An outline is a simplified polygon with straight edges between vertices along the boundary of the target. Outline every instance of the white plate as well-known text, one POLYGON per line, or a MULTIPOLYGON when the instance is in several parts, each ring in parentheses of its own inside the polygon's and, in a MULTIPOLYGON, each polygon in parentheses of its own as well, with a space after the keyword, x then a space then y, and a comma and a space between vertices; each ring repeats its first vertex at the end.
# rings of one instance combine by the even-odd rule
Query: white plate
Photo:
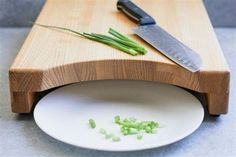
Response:
POLYGON ((50 93, 40 100, 36 106, 34 112, 34 117, 37 124, 44 132, 56 139, 75 146, 92 149, 110 151, 126 151, 141 150, 163 146, 177 141, 189 135, 199 127, 204 117, 204 111, 202 105, 194 96, 182 89, 171 85, 151 82, 139 81, 97 81, 74 84, 60 88, 50 93), (143 140, 137 140, 135 135, 131 136, 124 136, 120 135, 119 127, 113 123, 113 118, 117 115, 124 117, 134 117, 138 120, 154 120, 159 122, 162 126, 156 134, 144 134, 143 140), (113 142, 104 138, 99 132, 99 128, 104 128, 113 133, 121 137, 121 142, 113 142), (90 129, 88 125, 88 119, 95 118, 97 126, 96 129, 90 129))

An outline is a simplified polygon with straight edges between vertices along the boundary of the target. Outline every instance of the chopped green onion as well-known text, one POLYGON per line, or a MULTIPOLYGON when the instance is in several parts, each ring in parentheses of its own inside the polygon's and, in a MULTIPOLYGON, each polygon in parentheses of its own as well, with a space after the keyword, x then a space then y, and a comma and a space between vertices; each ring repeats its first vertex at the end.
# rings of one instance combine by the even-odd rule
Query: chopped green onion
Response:
POLYGON ((105 133, 105 138, 108 139, 115 137, 113 136, 115 135, 111 133, 107 133, 106 135, 105 133))
POLYGON ((142 134, 138 134, 137 137, 138 140, 140 140, 144 137, 143 136, 142 134))
POLYGON ((128 135, 132 135, 137 134, 137 139, 141 140, 143 135, 140 133, 144 132, 150 134, 155 134, 157 131, 158 126, 159 128, 159 124, 157 122, 153 121, 143 121, 139 122, 134 118, 129 118, 121 119, 120 116, 115 116, 114 119, 116 120, 114 120, 116 124, 120 125, 120 130, 122 134, 126 136, 128 135))
POLYGON ((105 129, 101 128, 100 128, 99 132, 104 135, 108 133, 107 132, 105 129))
POLYGON ((134 122, 136 122, 136 118, 132 117, 131 118, 130 116, 129 121, 134 122))
POLYGON ((151 133, 154 134, 157 132, 157 129, 155 128, 151 130, 151 133))
MULTIPOLYGON (((158 122, 152 121, 137 121, 134 117, 121 119, 118 115, 114 117, 114 122, 120 126, 120 130, 123 135, 125 136, 132 135, 136 135, 137 140, 142 140, 143 136, 143 133, 154 134, 157 132, 157 128, 160 126, 158 122)), ((113 133, 109 132, 102 128, 101 127, 99 131, 103 136, 104 134, 105 139, 110 139, 115 142, 120 141, 120 137, 114 135, 113 133)), ((89 119, 89 124, 91 128, 95 128, 96 126, 95 120, 93 119, 89 119)))
POLYGON ((95 128, 96 127, 96 123, 95 123, 94 119, 89 119, 89 124, 91 128, 95 128))
POLYGON ((152 129, 152 128, 148 126, 144 128, 146 133, 151 133, 152 129))
POLYGON ((133 128, 130 128, 129 131, 129 135, 137 134, 138 132, 138 130, 133 128))
POLYGON ((123 135, 128 135, 129 133, 129 128, 122 126, 121 129, 120 129, 123 135))
POLYGON ((116 142, 120 141, 120 137, 116 137, 116 136, 112 138, 112 141, 116 142))
POLYGON ((115 116, 114 120, 115 118, 114 122, 115 120, 115 123, 119 124, 120 122, 120 116, 115 116))

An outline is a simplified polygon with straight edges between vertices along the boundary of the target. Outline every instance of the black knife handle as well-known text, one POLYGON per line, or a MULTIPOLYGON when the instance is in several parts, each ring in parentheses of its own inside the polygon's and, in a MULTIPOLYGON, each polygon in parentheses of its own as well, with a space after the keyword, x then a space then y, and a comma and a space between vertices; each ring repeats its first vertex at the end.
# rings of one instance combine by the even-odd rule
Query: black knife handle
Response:
POLYGON ((154 24, 156 23, 154 19, 144 11, 133 3, 131 1, 127 0, 118 0, 117 5, 117 9, 122 11, 123 12, 128 16, 136 21, 141 25, 147 25, 154 24))

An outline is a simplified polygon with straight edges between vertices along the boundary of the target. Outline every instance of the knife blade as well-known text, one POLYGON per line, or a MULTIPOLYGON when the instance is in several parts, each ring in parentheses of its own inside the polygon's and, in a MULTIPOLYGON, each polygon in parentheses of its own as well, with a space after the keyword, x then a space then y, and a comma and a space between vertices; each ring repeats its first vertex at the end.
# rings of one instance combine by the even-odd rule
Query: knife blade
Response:
POLYGON ((134 20, 138 22, 139 26, 133 29, 134 33, 136 34, 152 46, 158 50, 164 55, 179 65, 192 72, 196 72, 200 70, 200 68, 202 65, 202 60, 200 56, 193 50, 181 42, 166 31, 157 24, 153 18, 140 8, 137 6, 132 2, 128 0, 118 0, 117 4, 117 8, 123 12, 129 17, 134 20))

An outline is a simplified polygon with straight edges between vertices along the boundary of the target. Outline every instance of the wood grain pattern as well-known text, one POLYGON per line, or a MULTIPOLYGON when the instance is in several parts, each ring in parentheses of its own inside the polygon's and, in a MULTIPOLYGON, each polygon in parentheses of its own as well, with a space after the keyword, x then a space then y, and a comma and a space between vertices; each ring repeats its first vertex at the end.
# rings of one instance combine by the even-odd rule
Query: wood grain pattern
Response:
POLYGON ((12 98, 12 111, 20 113, 30 113, 35 97, 33 93, 42 91, 63 85, 82 81, 112 79, 128 79, 137 80, 158 81, 183 87, 207 94, 208 102, 208 107, 210 114, 223 114, 227 112, 230 72, 202 2, 201 0, 150 0, 146 1, 138 0, 133 0, 136 4, 140 6, 156 19, 162 27, 194 50, 199 53, 203 60, 203 66, 200 71, 196 73, 192 73, 184 69, 172 62, 132 33, 132 28, 137 25, 116 9, 116 0, 48 0, 42 10, 37 20, 38 23, 65 27, 84 32, 88 32, 107 33, 109 27, 114 28, 123 33, 128 35, 146 46, 148 50, 147 55, 141 56, 131 56, 120 51, 105 45, 87 40, 70 34, 35 26, 32 29, 9 71, 10 87, 12 98))

